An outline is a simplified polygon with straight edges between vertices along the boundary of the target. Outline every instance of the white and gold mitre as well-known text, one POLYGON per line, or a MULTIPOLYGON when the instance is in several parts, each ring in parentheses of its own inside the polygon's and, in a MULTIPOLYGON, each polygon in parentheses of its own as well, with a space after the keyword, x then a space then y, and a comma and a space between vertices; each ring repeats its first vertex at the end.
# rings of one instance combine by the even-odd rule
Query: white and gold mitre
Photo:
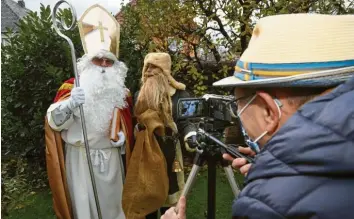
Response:
POLYGON ((105 9, 101 5, 95 4, 87 9, 83 14, 79 20, 78 25, 81 39, 85 53, 86 54, 94 56, 101 50, 105 50, 110 52, 114 54, 118 59, 119 50, 120 26, 116 19, 105 9))

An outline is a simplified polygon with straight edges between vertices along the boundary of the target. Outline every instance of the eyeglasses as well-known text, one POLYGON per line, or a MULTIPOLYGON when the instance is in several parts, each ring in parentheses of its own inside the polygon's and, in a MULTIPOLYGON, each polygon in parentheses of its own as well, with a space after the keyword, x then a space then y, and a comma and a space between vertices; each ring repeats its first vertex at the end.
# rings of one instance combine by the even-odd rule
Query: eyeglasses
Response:
POLYGON ((243 100, 253 97, 255 94, 256 93, 251 93, 235 99, 231 101, 230 100, 229 107, 230 105, 229 110, 230 112, 232 117, 237 118, 238 118, 238 108, 239 108, 238 106, 240 101, 243 100))
POLYGON ((255 96, 254 95, 257 93, 250 93, 252 94, 245 95, 241 97, 235 99, 234 102, 238 107, 239 101, 255 96))
POLYGON ((104 67, 109 67, 113 66, 114 62, 113 60, 105 58, 101 58, 95 57, 92 59, 92 62, 96 65, 104 67))

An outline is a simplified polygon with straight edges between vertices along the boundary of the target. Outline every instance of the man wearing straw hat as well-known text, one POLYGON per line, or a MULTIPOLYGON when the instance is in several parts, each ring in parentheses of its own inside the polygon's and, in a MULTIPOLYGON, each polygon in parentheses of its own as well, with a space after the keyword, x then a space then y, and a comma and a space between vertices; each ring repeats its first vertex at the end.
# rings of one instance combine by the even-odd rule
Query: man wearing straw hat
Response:
POLYGON ((53 196, 54 209, 58 218, 69 219, 93 219, 98 218, 94 193, 84 146, 84 139, 81 124, 81 119, 85 119, 91 159, 101 213, 103 219, 124 219, 125 215, 122 208, 122 197, 124 170, 121 154, 125 153, 129 159, 129 145, 133 140, 132 132, 131 109, 132 100, 124 84, 127 68, 124 63, 118 61, 119 25, 114 17, 107 11, 99 5, 94 5, 85 11, 78 23, 85 54, 77 63, 80 83, 80 87, 74 87, 74 79, 68 80, 61 86, 53 103, 47 111, 46 138, 47 152, 47 166, 49 182, 53 196), (81 118, 78 107, 83 104, 85 118, 81 118), (62 139, 65 144, 65 161, 64 156, 62 139), (121 127, 120 131, 114 126, 121 127))
MULTIPOLYGON (((255 162, 251 165, 247 165, 244 159, 233 159, 225 153, 224 158, 233 161, 233 166, 240 169, 246 176, 246 186, 234 202, 232 209, 233 218, 319 218, 323 219, 342 218, 352 218, 354 214, 354 158, 354 15, 340 15, 293 14, 266 17, 259 20, 255 27, 248 47, 236 65, 234 76, 215 82, 213 86, 230 87, 234 88, 237 108, 233 111, 239 117, 248 148, 239 150, 245 153, 255 154, 255 162)), ((162 218, 185 218, 185 198, 181 198, 178 210, 171 208, 162 218)))

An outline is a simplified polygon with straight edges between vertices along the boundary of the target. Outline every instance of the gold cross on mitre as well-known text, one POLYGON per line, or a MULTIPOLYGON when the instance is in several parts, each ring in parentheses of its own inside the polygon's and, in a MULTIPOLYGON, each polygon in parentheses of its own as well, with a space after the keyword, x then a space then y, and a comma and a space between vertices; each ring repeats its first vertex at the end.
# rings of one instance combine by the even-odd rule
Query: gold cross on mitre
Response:
POLYGON ((101 38, 101 42, 104 42, 104 30, 108 30, 108 28, 103 26, 101 21, 97 22, 100 24, 97 26, 92 27, 96 30, 97 29, 99 29, 101 38))
POLYGON ((96 4, 90 7, 86 10, 78 21, 78 25, 80 33, 80 37, 84 48, 85 54, 95 55, 98 51, 103 50, 109 51, 117 57, 119 53, 119 49, 120 27, 118 21, 105 9, 101 6, 96 4))
POLYGON ((94 30, 99 30, 100 32, 100 36, 101 42, 104 42, 104 30, 108 30, 108 28, 103 26, 102 22, 100 21, 98 21, 98 26, 90 25, 92 24, 82 23, 82 25, 83 31, 85 35, 93 31, 94 30))

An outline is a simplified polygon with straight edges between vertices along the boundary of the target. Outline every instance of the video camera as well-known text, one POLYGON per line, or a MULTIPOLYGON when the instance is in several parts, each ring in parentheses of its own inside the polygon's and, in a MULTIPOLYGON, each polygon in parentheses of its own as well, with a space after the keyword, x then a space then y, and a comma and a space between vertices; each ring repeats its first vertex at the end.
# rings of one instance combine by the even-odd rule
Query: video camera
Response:
POLYGON ((239 145, 234 144, 230 147, 218 139, 222 137, 221 133, 229 126, 240 126, 239 120, 233 112, 235 111, 236 107, 233 96, 227 96, 210 94, 206 94, 201 98, 183 98, 179 99, 177 107, 177 120, 186 120, 192 123, 198 123, 197 136, 199 142, 204 142, 204 146, 206 146, 205 142, 209 142, 210 144, 219 145, 215 147, 223 150, 221 151, 226 151, 234 157, 240 157, 244 158, 249 162, 253 162, 252 158, 239 152, 237 148, 239 145))
POLYGON ((178 103, 177 112, 177 120, 188 120, 192 122, 196 122, 201 121, 209 125, 206 129, 213 130, 218 130, 225 129, 226 127, 234 125, 237 121, 232 113, 232 107, 235 107, 233 100, 234 100, 234 96, 227 96, 210 94, 206 94, 201 98, 183 98, 179 99, 178 103))

